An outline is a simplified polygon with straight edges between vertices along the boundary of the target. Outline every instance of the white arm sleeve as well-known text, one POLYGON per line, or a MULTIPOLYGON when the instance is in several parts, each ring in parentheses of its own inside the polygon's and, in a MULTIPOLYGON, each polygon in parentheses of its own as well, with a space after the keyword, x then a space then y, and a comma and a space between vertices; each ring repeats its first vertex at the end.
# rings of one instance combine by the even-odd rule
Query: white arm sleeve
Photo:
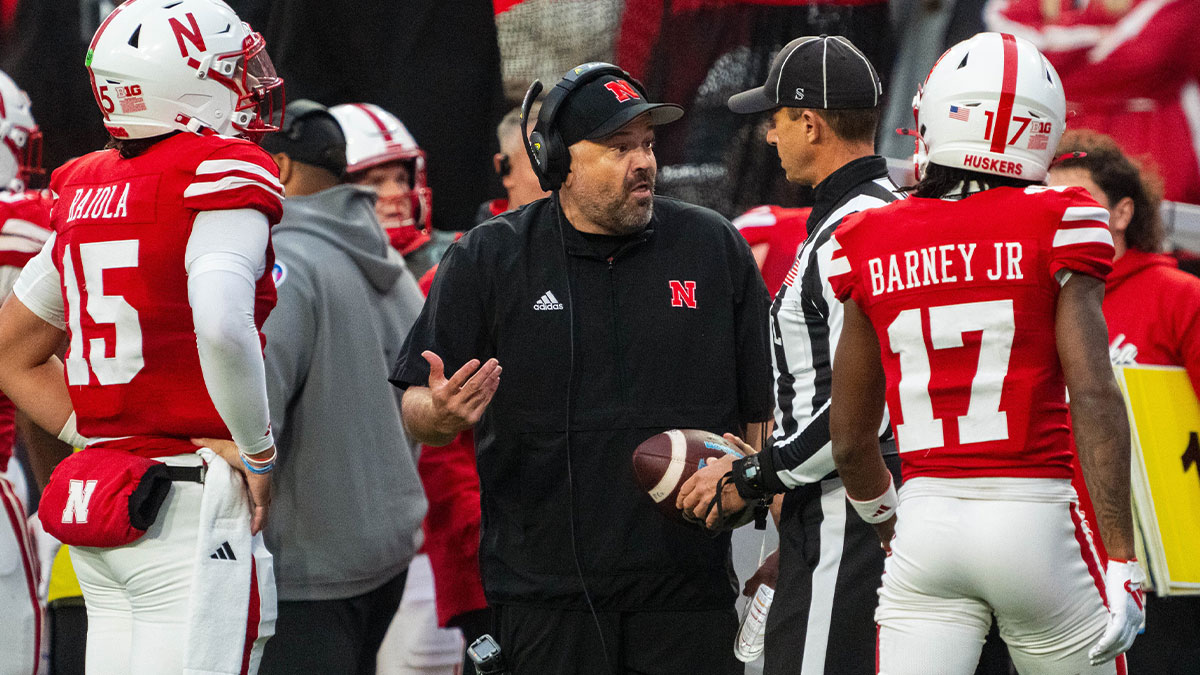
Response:
POLYGON ((188 274, 188 295, 193 315, 199 359, 206 386, 215 407, 239 448, 248 455, 268 450, 275 443, 270 431, 264 365, 259 335, 254 319, 255 285, 265 270, 269 225, 264 215, 252 209, 203 211, 196 216, 185 254, 185 268, 188 274))
POLYGON ((28 262, 13 286, 13 291, 21 302, 34 313, 48 323, 65 331, 65 318, 60 275, 52 260, 52 250, 56 240, 56 234, 51 234, 41 251, 28 262))

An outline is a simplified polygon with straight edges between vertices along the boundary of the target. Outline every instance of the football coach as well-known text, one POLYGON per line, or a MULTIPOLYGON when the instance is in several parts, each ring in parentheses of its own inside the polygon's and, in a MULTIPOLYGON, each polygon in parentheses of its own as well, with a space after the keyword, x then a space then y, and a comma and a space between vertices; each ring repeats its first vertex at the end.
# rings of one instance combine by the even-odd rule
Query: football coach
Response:
MULTIPOLYGON (((481 223, 452 247, 443 260, 422 313, 404 344, 390 380, 403 389, 403 422, 414 437, 430 445, 442 444, 474 425, 482 496, 481 569, 486 596, 496 612, 494 632, 513 673, 579 675, 706 673, 741 673, 732 651, 737 626, 735 581, 728 566, 730 539, 663 516, 634 481, 631 453, 646 438, 674 427, 736 433, 758 444, 773 409, 766 290, 745 241, 725 218, 707 209, 655 195, 654 129, 683 115, 679 106, 649 103, 642 86, 616 66, 592 62, 573 69, 545 96, 527 149, 548 197, 481 223)), ((526 96, 526 110, 542 87, 536 81, 526 96)))

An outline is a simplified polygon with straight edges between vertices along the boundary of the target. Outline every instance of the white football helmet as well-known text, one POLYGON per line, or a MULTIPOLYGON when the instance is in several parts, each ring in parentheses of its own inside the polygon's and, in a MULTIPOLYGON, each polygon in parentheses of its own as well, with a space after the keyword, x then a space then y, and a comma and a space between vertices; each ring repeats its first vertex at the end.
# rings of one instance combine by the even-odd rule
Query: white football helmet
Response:
POLYGON ((0 71, 0 140, 4 144, 0 154, 0 190, 21 191, 30 176, 42 173, 41 164, 42 137, 31 111, 31 104, 28 95, 6 74, 0 71))
POLYGON ((917 157, 925 156, 919 160, 918 178, 922 177, 927 163, 1038 182, 1044 179, 1058 143, 1065 129, 1066 104, 1062 83, 1052 65, 1030 41, 1007 34, 983 32, 955 45, 939 58, 915 97, 913 107, 919 136, 917 157))
POLYGON ((90 44, 86 59, 94 94, 103 114, 106 128, 114 138, 131 139, 151 137, 178 130, 226 135, 253 136, 279 129, 270 125, 273 109, 283 110, 281 82, 265 49, 265 41, 220 0, 131 0, 120 5, 101 23, 90 44))
POLYGON ((390 113, 377 105, 365 103, 353 103, 333 106, 329 110, 342 128, 346 141, 346 174, 355 174, 379 165, 395 161, 402 161, 410 164, 412 211, 415 227, 426 232, 430 228, 432 192, 427 184, 426 155, 400 120, 390 113))

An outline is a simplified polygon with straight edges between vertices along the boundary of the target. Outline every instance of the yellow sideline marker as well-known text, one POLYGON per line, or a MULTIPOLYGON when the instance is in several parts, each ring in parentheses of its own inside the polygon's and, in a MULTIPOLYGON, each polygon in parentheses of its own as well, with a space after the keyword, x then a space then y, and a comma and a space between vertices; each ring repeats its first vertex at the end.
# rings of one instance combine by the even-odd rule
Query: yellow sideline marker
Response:
POLYGON ((1200 595, 1200 403, 1183 368, 1160 366, 1128 366, 1114 368, 1131 418, 1132 446, 1132 488, 1136 528, 1140 536, 1140 557, 1148 567, 1156 592, 1160 595, 1200 595))

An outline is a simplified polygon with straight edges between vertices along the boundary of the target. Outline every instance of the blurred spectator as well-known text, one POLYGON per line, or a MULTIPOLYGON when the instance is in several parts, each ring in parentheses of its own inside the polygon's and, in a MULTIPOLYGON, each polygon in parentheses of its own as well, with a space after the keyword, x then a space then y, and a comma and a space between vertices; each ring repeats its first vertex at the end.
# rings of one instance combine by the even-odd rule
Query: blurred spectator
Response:
POLYGON ((913 154, 914 138, 895 133, 897 129, 910 129, 913 125, 912 101, 918 87, 925 79, 936 60, 947 48, 984 30, 982 11, 987 0, 893 0, 889 3, 897 35, 897 51, 890 81, 885 83, 886 88, 885 113, 877 144, 880 154, 893 158, 906 158, 913 154))
POLYGON ((494 0, 495 19, 502 62, 502 73, 506 100, 519 102, 532 81, 554 82, 566 71, 580 63, 595 61, 611 62, 615 41, 625 0, 494 0))
POLYGON ((1162 253, 1165 236, 1159 214, 1161 193, 1153 178, 1145 174, 1125 155, 1112 138, 1090 131, 1072 131, 1065 134, 1059 147, 1061 153, 1083 153, 1080 157, 1065 157, 1051 171, 1048 184, 1083 186, 1111 213, 1109 228, 1113 236, 1116 254, 1113 272, 1108 276, 1103 307, 1108 324, 1114 364, 1145 364, 1181 366, 1186 368, 1195 390, 1200 396, 1200 279, 1178 270, 1174 259, 1162 253))
POLYGON ((267 18, 263 33, 271 47, 272 60, 287 83, 289 97, 314 99, 330 105, 369 100, 400 118, 428 155, 428 183, 438 195, 439 205, 431 225, 438 230, 462 230, 472 226, 475 207, 495 191, 489 161, 495 150, 492 129, 505 109, 500 82, 500 60, 492 3, 488 0, 410 0, 402 3, 376 0, 346 4, 314 0, 265 3, 260 0, 247 2, 267 18))
POLYGON ((790 207, 811 204, 811 189, 789 184, 781 174, 776 153, 763 142, 762 117, 733 115, 724 104, 729 96, 762 83, 774 56, 784 44, 801 35, 840 34, 862 48, 887 84, 894 54, 891 23, 886 0, 832 0, 825 2, 791 0, 627 0, 616 50, 616 63, 645 81, 652 95, 687 107, 688 115, 677 125, 663 129, 657 140, 660 160, 659 193, 710 207, 730 217, 762 203, 790 207))
POLYGON ((284 129, 262 141, 275 158, 287 195, 282 222, 273 231, 278 302, 263 328, 269 336, 265 356, 272 428, 278 439, 279 459, 274 480, 276 494, 265 538, 275 558, 279 613, 275 634, 265 651, 260 672, 264 675, 304 672, 374 675, 378 648, 400 603, 408 567, 418 543, 425 502, 416 472, 414 450, 402 427, 397 397, 376 373, 396 356, 398 346, 419 312, 422 301, 414 279, 401 262, 388 259, 388 244, 375 218, 372 191, 356 185, 338 185, 345 166, 345 141, 338 123, 322 105, 296 99, 288 106, 284 129))
POLYGON ((808 236, 806 224, 811 208, 797 208, 789 209, 776 206, 760 206, 752 209, 733 220, 733 224, 748 242, 771 297, 775 296, 792 266, 800 246, 808 236))
MULTIPOLYGON (((1112 138, 1089 131, 1067 132, 1059 146, 1059 152, 1086 154, 1061 160, 1050 172, 1048 184, 1082 186, 1110 213, 1109 227, 1117 254, 1113 270, 1107 279, 1103 309, 1110 336, 1110 357, 1115 365, 1138 364, 1184 366, 1196 391, 1200 396, 1200 279, 1178 270, 1172 257, 1161 254, 1164 233, 1159 217, 1160 193, 1152 178, 1125 156, 1112 138)), ((1146 630, 1127 654, 1130 673, 1200 673, 1200 648, 1194 638, 1200 631, 1200 597, 1159 597, 1147 592, 1146 630)), ((1082 481, 1077 480, 1077 489, 1083 498, 1082 481)))
MULTIPOLYGON (((550 195, 542 189, 530 163, 521 131, 521 111, 519 107, 508 112, 497 127, 496 132, 500 150, 493 158, 493 166, 507 193, 505 198, 493 199, 481 205, 476 215, 476 220, 478 224, 491 217, 550 195)), ((540 110, 540 102, 531 105, 529 129, 531 130, 540 110)))
POLYGON ((1090 129, 1111 135, 1129 156, 1149 156, 1154 170, 1164 178, 1166 199, 1200 204, 1200 50, 1194 47, 1195 36, 1200 30, 1200 5, 1193 0, 1126 0, 1118 2, 1082 2, 1075 0, 989 0, 985 16, 989 29, 1014 34, 1031 40, 1056 67, 1068 98, 1069 128, 1090 129))

